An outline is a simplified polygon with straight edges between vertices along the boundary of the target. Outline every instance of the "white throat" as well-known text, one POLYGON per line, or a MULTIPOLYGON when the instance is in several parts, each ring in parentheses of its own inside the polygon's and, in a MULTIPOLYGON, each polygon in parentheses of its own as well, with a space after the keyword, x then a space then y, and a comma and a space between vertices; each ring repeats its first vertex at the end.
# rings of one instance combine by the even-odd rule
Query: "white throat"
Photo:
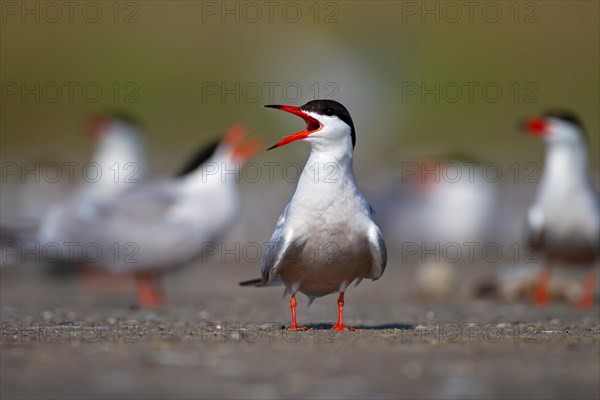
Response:
POLYGON ((587 153, 584 144, 579 142, 571 142, 567 143, 559 142, 547 142, 546 158, 542 178, 543 181, 547 181, 549 185, 553 186, 557 189, 574 189, 583 184, 588 184, 589 180, 587 166, 587 153))

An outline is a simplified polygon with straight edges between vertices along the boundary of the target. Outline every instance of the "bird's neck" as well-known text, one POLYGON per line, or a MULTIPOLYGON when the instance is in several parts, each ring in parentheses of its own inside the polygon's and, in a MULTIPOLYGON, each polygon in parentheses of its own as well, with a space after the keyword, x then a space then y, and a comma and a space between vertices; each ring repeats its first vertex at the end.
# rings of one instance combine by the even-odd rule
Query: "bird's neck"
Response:
POLYGON ((201 165, 195 170, 184 177, 184 186, 186 192, 194 192, 208 190, 212 190, 211 188, 219 187, 223 188, 228 187, 234 187, 239 179, 240 172, 242 167, 241 163, 237 162, 226 156, 215 155, 201 165))
POLYGON ((143 146, 141 142, 132 137, 115 135, 100 145, 93 158, 93 162, 85 171, 91 175, 86 177, 85 183, 82 188, 83 195, 98 199, 109 198, 113 196, 124 189, 140 182, 145 178, 145 159, 143 146))
POLYGON ((548 185, 558 187, 567 187, 572 188, 583 184, 587 185, 589 181, 587 166, 587 155, 585 147, 580 143, 550 143, 547 148, 546 157, 542 178, 548 185))
POLYGON ((345 148, 341 146, 333 146, 327 147, 325 146, 313 145, 308 159, 300 177, 299 185, 305 182, 313 184, 332 184, 350 181, 354 182, 355 179, 352 166, 353 160, 352 148, 345 148))

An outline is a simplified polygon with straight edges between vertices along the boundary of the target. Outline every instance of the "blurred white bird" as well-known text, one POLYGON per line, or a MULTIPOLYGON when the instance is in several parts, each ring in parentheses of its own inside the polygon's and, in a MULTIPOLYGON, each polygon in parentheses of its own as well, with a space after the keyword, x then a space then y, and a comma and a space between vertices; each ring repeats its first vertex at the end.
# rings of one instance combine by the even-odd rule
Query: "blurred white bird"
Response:
POLYGON ((382 228, 399 242, 413 241, 419 243, 424 242, 430 250, 437 243, 442 246, 449 243, 482 242, 490 233, 494 216, 494 208, 497 202, 497 188, 485 175, 480 163, 466 158, 433 156, 429 156, 405 163, 411 166, 410 173, 406 172, 401 185, 395 185, 394 192, 389 194, 378 210, 377 219, 381 219, 382 228))
MULTIPOLYGON (((546 154, 543 172, 535 199, 529 210, 527 218, 528 239, 535 244, 544 258, 545 265, 540 276, 536 290, 535 299, 537 304, 542 305, 547 303, 549 298, 548 288, 550 283, 550 267, 561 264, 590 267, 594 267, 600 256, 600 199, 597 192, 592 186, 587 163, 587 146, 585 134, 581 122, 570 113, 553 112, 540 117, 532 118, 524 124, 524 129, 527 133, 542 137, 546 143, 546 154)), ((581 307, 590 307, 593 303, 593 295, 596 284, 595 270, 593 268, 586 276, 583 294, 579 303, 581 307)))
MULTIPOLYGON (((23 210, 19 223, 0 227, 1 259, 0 265, 5 266, 19 264, 30 259, 28 255, 35 255, 36 262, 48 262, 50 266, 49 272, 61 275, 71 272, 75 261, 82 258, 82 247, 77 245, 76 237, 70 231, 73 222, 83 218, 89 223, 94 222, 99 207, 126 189, 138 184, 145 178, 146 170, 144 138, 141 126, 131 117, 121 114, 98 114, 87 119, 85 133, 96 142, 96 148, 92 159, 81 171, 84 180, 73 190, 69 190, 75 176, 79 176, 75 169, 60 170, 58 175, 64 178, 54 182, 36 177, 34 183, 23 180, 16 189, 20 196, 18 204, 23 210)), ((77 272, 85 272, 84 268, 77 268, 77 272)), ((50 164, 60 168, 58 163, 54 162, 50 164)))
POLYGON ((74 192, 64 200, 51 206, 40 222, 35 239, 43 249, 52 249, 56 251, 45 250, 42 254, 52 258, 53 262, 71 263, 85 258, 83 245, 79 236, 80 225, 93 226, 101 220, 101 209, 118 195, 142 182, 146 173, 146 159, 143 135, 139 124, 129 117, 115 114, 93 116, 88 122, 88 133, 97 143, 97 148, 91 162, 86 170, 89 174, 74 192))
POLYGON ((239 195, 237 189, 237 176, 244 162, 256 154, 260 148, 260 141, 256 139, 245 140, 246 129, 240 125, 233 126, 218 146, 213 146, 214 153, 192 172, 174 178, 144 183, 126 190, 97 209, 96 217, 90 224, 84 217, 69 226, 72 236, 83 242, 98 244, 102 254, 91 264, 114 273, 135 274, 139 302, 146 307, 161 306, 165 300, 161 285, 161 277, 164 272, 189 263, 202 255, 208 245, 222 235, 235 220, 239 210, 239 195))
POLYGON ((456 283, 465 281, 456 279, 458 265, 464 265, 481 260, 473 258, 475 245, 478 252, 494 234, 498 191, 495 184, 485 176, 482 163, 464 156, 442 156, 430 155, 417 157, 403 162, 401 183, 398 179, 389 183, 376 205, 378 211, 374 218, 380 225, 389 242, 393 241, 397 248, 402 250, 403 261, 416 266, 415 286, 425 295, 440 298, 457 292, 456 283))

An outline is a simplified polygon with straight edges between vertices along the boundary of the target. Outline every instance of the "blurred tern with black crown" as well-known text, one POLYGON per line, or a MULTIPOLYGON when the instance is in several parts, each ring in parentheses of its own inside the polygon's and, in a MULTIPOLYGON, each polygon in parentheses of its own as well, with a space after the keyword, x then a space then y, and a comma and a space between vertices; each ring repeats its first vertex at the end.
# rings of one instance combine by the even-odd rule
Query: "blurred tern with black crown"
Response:
POLYGON ((300 176, 295 193, 279 218, 264 255, 261 269, 263 286, 277 279, 282 280, 291 295, 290 303, 292 318, 291 330, 301 330, 296 321, 296 293, 301 292, 308 296, 309 300, 339 291, 338 306, 338 320, 333 330, 349 330, 342 322, 344 294, 348 285, 366 278, 376 280, 380 278, 386 266, 387 256, 385 244, 379 228, 372 220, 372 209, 357 187, 352 166, 353 152, 356 139, 353 122, 347 109, 339 103, 331 100, 314 100, 300 107, 275 105, 266 106, 288 112, 301 117, 306 123, 306 129, 282 140, 270 148, 280 147, 297 140, 306 140, 311 148, 310 156, 300 176), (315 169, 319 169, 334 166, 333 175, 328 169, 315 174, 315 169))
MULTIPOLYGON (((546 264, 542 270, 536 290, 536 303, 542 305, 548 302, 549 296, 550 266, 555 263, 562 263, 571 265, 592 266, 598 261, 600 253, 600 198, 592 186, 587 164, 587 148, 585 134, 582 126, 577 118, 567 113, 548 113, 542 117, 533 118, 526 122, 524 128, 528 133, 543 137, 547 146, 545 164, 536 198, 529 210, 527 221, 529 239, 536 244, 544 258, 546 264)), ((596 277, 593 269, 586 277, 583 293, 580 302, 580 307, 590 307, 593 302, 593 295, 596 284, 596 277)))
MULTIPOLYGON (((173 178, 160 180, 146 180, 99 201, 75 202, 70 208, 65 205, 43 228, 42 233, 52 240, 60 240, 66 243, 93 244, 98 251, 92 259, 84 254, 75 254, 71 262, 82 263, 116 274, 132 275, 136 278, 138 300, 141 305, 148 308, 164 306, 165 297, 161 282, 163 273, 194 261, 202 255, 208 245, 222 236, 235 220, 239 211, 239 195, 237 191, 237 176, 242 164, 258 152, 261 144, 259 139, 246 139, 247 130, 242 125, 234 125, 221 141, 204 149, 173 178)), ((93 195, 95 190, 101 190, 107 183, 84 191, 85 195, 93 195)))
POLYGON ((114 243, 123 246, 118 257, 113 253, 104 250, 98 264, 113 273, 133 274, 136 278, 138 299, 141 305, 148 307, 163 306, 165 299, 161 282, 164 273, 198 259, 206 251, 206 246, 221 237, 234 222, 239 212, 239 195, 237 189, 237 174, 244 163, 259 151, 262 142, 257 138, 246 139, 247 129, 240 125, 234 125, 217 145, 210 148, 210 154, 203 151, 201 156, 210 158, 200 164, 195 160, 174 178, 145 183, 122 193, 102 209, 102 219, 88 235, 90 240, 100 244, 103 249, 111 249, 114 243), (224 171, 236 172, 228 175, 224 171))

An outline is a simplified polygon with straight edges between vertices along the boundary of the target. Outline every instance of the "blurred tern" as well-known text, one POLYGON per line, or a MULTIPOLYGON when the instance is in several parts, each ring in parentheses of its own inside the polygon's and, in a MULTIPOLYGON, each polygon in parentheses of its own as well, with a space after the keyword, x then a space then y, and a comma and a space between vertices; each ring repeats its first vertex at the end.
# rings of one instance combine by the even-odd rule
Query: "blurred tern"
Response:
MULTIPOLYGON (((550 278, 550 268, 556 261, 572 265, 593 266, 599 258, 600 248, 600 198, 591 183, 587 165, 587 148, 585 134, 582 126, 576 117, 566 113, 549 113, 541 117, 532 118, 525 123, 524 128, 528 133, 543 137, 547 147, 545 164, 536 197, 528 213, 527 222, 529 239, 538 247, 545 260, 545 265, 540 276, 536 292, 536 303, 540 305, 547 304, 549 297, 548 289, 550 278)), ((585 277, 584 292, 580 300, 580 307, 588 307, 592 305, 596 278, 593 270, 585 277)))
POLYGON ((91 227, 102 218, 100 211, 104 205, 126 190, 140 183, 145 178, 146 166, 144 140, 140 125, 130 117, 116 114, 92 116, 88 121, 87 132, 99 144, 90 164, 95 166, 97 175, 81 184, 68 198, 51 206, 42 219, 35 238, 42 245, 58 246, 63 261, 72 262, 83 257, 75 253, 71 243, 80 241, 76 233, 81 222, 91 227))
POLYGON ((281 279, 291 295, 290 303, 292 318, 291 330, 302 330, 296 322, 296 303, 295 294, 299 291, 308 296, 309 300, 338 291, 338 321, 333 330, 350 330, 343 325, 342 317, 345 289, 355 280, 357 285, 363 278, 379 279, 384 271, 387 260, 386 247, 380 230, 373 221, 371 208, 357 187, 352 167, 355 131, 350 114, 344 106, 332 100, 313 100, 300 107, 275 105, 265 106, 288 112, 301 117, 306 123, 306 129, 282 140, 270 148, 280 147, 297 140, 306 140, 311 148, 310 155, 298 182, 294 195, 278 219, 275 230, 266 249, 261 266, 262 281, 265 285, 274 280, 281 279), (316 175, 315 168, 325 168, 330 165, 334 167, 333 175, 327 174, 329 168, 316 175))
MULTIPOLYGON (((237 176, 231 171, 239 171, 242 164, 257 153, 260 148, 260 141, 256 139, 245 140, 246 130, 240 124, 232 127, 218 146, 213 146, 214 154, 191 172, 186 168, 175 178, 152 182, 146 182, 122 193, 104 206, 99 221, 90 230, 83 226, 81 235, 89 241, 99 243, 103 251, 100 260, 94 263, 114 273, 134 274, 136 279, 138 299, 142 306, 153 307, 163 305, 164 297, 161 285, 161 277, 164 272, 189 263, 201 256, 207 244, 223 234, 228 227, 234 222, 239 210, 239 196, 237 190, 237 176)), ((191 165, 197 164, 199 160, 194 160, 191 165)))
POLYGON ((424 155, 404 159, 401 179, 382 181, 387 184, 379 190, 379 199, 376 203, 377 212, 375 220, 381 228, 388 242, 392 242, 402 249, 405 256, 414 255, 406 259, 415 265, 415 286, 429 298, 433 297, 442 298, 453 294, 468 282, 456 278, 459 272, 457 266, 466 267, 467 262, 472 263, 471 257, 448 257, 447 248, 456 248, 461 255, 469 251, 468 245, 485 242, 497 228, 495 221, 498 205, 496 184, 486 181, 481 163, 471 157, 460 154, 450 155, 424 155))

